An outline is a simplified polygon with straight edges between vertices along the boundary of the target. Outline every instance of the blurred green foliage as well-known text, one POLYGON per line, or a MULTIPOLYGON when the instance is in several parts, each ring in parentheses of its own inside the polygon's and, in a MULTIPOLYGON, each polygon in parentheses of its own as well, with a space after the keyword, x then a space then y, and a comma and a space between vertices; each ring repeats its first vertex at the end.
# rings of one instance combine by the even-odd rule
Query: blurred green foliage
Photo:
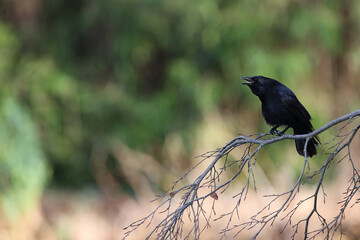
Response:
MULTIPOLYGON (((2 122, 0 134, 3 149, 14 140, 8 153, 1 154, 1 164, 8 166, 1 170, 8 174, 12 184, 22 185, 24 180, 15 176, 28 179, 29 188, 37 186, 37 192, 44 186, 45 176, 52 172, 51 184, 59 186, 80 187, 94 182, 89 164, 94 144, 100 141, 110 145, 115 141, 120 141, 132 149, 152 154, 161 163, 161 148, 167 136, 173 133, 179 134, 188 153, 192 155, 195 130, 209 111, 215 111, 222 115, 231 112, 237 118, 246 110, 258 111, 260 105, 248 89, 241 87, 240 77, 250 75, 264 75, 278 79, 299 93, 315 119, 317 128, 337 112, 347 112, 347 106, 338 101, 337 92, 351 94, 359 82, 352 80, 359 76, 360 56, 351 52, 359 52, 357 26, 360 21, 360 1, 315 1, 205 0, 195 1, 183 0, 167 1, 163 0, 117 1, 77 0, 70 2, 55 0, 51 1, 29 1, 27 10, 22 9, 20 1, 4 1, 0 13, 0 69, 2 122), (45 167, 45 157, 49 168, 45 167), (16 172, 12 167, 16 163, 16 172)), ((268 129, 263 121, 254 122, 260 130, 268 129)))
POLYGON ((0 110, 0 124, 1 128, 0 135, 0 190, 1 195, 0 200, 0 205, 6 216, 12 218, 16 217, 30 205, 36 204, 42 192, 47 176, 47 168, 44 154, 42 150, 36 129, 27 112, 12 98, 3 98, 0 110))

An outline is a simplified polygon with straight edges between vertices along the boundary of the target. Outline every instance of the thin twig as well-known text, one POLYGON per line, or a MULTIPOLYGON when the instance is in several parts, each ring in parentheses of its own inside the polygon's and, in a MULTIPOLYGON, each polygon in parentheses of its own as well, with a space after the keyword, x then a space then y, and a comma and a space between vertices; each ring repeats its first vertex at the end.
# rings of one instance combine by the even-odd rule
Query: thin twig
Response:
POLYGON ((235 230, 235 237, 244 230, 257 229, 251 238, 256 239, 267 226, 271 226, 277 221, 286 221, 282 231, 288 228, 293 228, 292 240, 298 234, 300 226, 304 226, 304 239, 314 239, 321 234, 325 234, 325 239, 333 238, 338 230, 341 233, 345 210, 360 202, 359 198, 350 205, 350 203, 360 188, 360 174, 353 161, 350 149, 351 144, 360 127, 360 123, 348 131, 346 129, 353 123, 360 114, 360 109, 332 121, 311 133, 300 135, 285 135, 278 137, 271 137, 267 134, 240 135, 232 140, 219 150, 202 154, 200 161, 173 185, 168 191, 157 198, 163 200, 156 209, 143 218, 132 223, 126 228, 125 239, 142 225, 150 226, 153 222, 155 215, 162 216, 162 220, 155 225, 146 239, 153 237, 157 239, 176 239, 184 237, 184 239, 199 239, 202 232, 210 226, 211 221, 227 218, 227 222, 220 233, 222 239, 226 239, 226 234, 235 230), (256 189, 255 175, 253 171, 259 152, 263 147, 287 139, 306 139, 304 150, 305 155, 302 170, 293 186, 288 191, 278 194, 264 196, 272 199, 247 221, 239 224, 232 224, 235 215, 239 220, 239 207, 246 198, 251 184, 256 189), (353 174, 345 191, 343 200, 339 203, 341 207, 339 213, 329 222, 319 211, 318 207, 320 188, 323 194, 324 204, 326 196, 323 183, 327 170, 336 157, 346 149, 347 153, 338 163, 346 160, 352 170, 353 174), (336 136, 324 145, 327 151, 331 151, 325 163, 311 175, 307 176, 310 172, 310 166, 306 150, 310 139, 338 124, 345 122, 339 129, 336 136), (234 196, 236 200, 234 208, 216 218, 212 219, 215 214, 215 201, 219 199, 217 193, 222 193, 227 190, 232 182, 242 173, 248 177, 239 193, 234 196), (298 201, 294 208, 289 207, 295 200, 304 180, 320 175, 314 193, 298 201), (211 159, 207 167, 191 184, 175 189, 178 183, 189 176, 193 169, 211 159), (308 201, 312 201, 312 208, 307 215, 307 217, 296 222, 291 222, 299 207, 308 201), (241 159, 228 163, 228 155, 239 146, 246 146, 241 159), (237 171, 228 179, 223 179, 225 169, 235 164, 239 165, 237 171), (203 207, 204 201, 210 197, 213 201, 212 208, 208 214, 203 207), (322 226, 318 229, 311 229, 310 221, 315 215, 322 226), (191 229, 184 234, 185 217, 192 223, 191 229), (173 197, 181 196, 179 206, 174 208, 172 204, 173 197), (207 193, 200 195, 199 189, 210 189, 207 193), (216 166, 221 158, 225 159, 221 167, 216 166), (273 209, 275 202, 280 203, 280 207, 273 209), (284 217, 278 218, 282 213, 284 217))

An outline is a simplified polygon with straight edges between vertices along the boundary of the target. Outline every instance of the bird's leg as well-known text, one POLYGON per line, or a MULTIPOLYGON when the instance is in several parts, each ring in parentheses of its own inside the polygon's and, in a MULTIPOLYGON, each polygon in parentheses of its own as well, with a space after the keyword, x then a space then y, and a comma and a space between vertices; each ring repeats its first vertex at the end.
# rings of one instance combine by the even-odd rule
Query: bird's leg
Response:
POLYGON ((284 134, 290 127, 291 126, 287 126, 283 131, 277 133, 278 137, 279 136, 285 135, 284 134))
POLYGON ((281 125, 277 125, 272 128, 271 129, 269 133, 273 135, 281 136, 285 134, 284 133, 291 127, 289 126, 288 126, 282 131, 280 132, 277 128, 281 125))
POLYGON ((272 135, 278 135, 280 133, 279 130, 276 129, 281 125, 277 125, 272 128, 271 129, 269 133, 272 135))

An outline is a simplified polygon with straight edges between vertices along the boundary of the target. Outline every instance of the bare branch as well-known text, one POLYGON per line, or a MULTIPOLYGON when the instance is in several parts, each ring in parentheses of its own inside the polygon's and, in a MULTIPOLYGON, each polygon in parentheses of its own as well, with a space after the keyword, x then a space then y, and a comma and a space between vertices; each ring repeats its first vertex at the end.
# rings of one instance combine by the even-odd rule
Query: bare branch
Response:
POLYGON ((146 239, 154 238, 159 239, 199 239, 202 232, 207 228, 211 226, 211 222, 221 219, 227 219, 226 224, 220 233, 222 239, 225 239, 228 233, 233 232, 235 236, 244 231, 256 230, 251 239, 256 239, 267 226, 272 226, 275 222, 282 221, 284 225, 281 232, 292 229, 292 240, 298 234, 300 229, 303 228, 304 239, 314 239, 319 236, 329 239, 334 237, 340 229, 340 235, 345 211, 349 207, 359 203, 359 199, 352 201, 360 189, 360 176, 359 171, 353 161, 350 149, 351 144, 360 127, 360 124, 355 122, 360 114, 360 109, 332 121, 318 129, 308 134, 298 135, 285 135, 278 137, 272 137, 268 134, 241 135, 235 138, 219 150, 202 154, 199 162, 173 185, 167 192, 157 198, 162 200, 158 207, 148 215, 141 219, 134 222, 127 227, 124 240, 141 226, 155 224, 151 231, 146 239), (305 146, 305 155, 301 172, 292 188, 286 192, 263 196, 270 201, 261 209, 246 221, 241 223, 235 222, 235 216, 239 220, 239 208, 246 198, 250 187, 256 188, 255 176, 253 171, 259 152, 264 146, 285 140, 286 139, 306 139, 305 146), (322 192, 324 204, 326 197, 324 183, 324 179, 330 166, 344 149, 348 152, 336 163, 345 162, 349 165, 353 173, 348 185, 345 190, 343 199, 340 203, 340 212, 331 220, 326 219, 323 213, 319 212, 318 205, 322 192), (328 154, 327 161, 310 176, 310 166, 306 151, 309 140, 313 137, 341 123, 345 124, 339 128, 336 136, 323 145, 325 149, 322 154, 328 154), (218 194, 226 191, 234 180, 242 174, 246 175, 246 180, 239 192, 232 197, 237 200, 234 208, 214 219, 216 201, 218 201, 218 194), (310 196, 298 200, 296 196, 305 180, 316 176, 320 176, 314 191, 310 196), (175 189, 178 184, 185 178, 189 177, 192 170, 211 159, 206 168, 191 184, 175 189), (304 203, 312 200, 312 208, 305 218, 294 222, 293 220, 298 210, 304 203), (230 161, 227 156, 240 145, 245 147, 241 159, 230 161), (231 166, 237 166, 237 170, 227 179, 223 176, 224 171, 231 166), (205 201, 212 201, 212 208, 208 213, 203 207, 205 201), (321 227, 317 229, 312 228, 310 223, 312 219, 317 220, 321 227), (180 195, 180 202, 178 206, 173 206, 172 201, 180 195), (153 223, 154 215, 162 217, 159 223, 153 223), (190 226, 188 231, 184 232, 184 225, 190 226), (220 159, 224 159, 223 164, 218 164, 220 159), (295 207, 291 207, 295 200, 295 207))

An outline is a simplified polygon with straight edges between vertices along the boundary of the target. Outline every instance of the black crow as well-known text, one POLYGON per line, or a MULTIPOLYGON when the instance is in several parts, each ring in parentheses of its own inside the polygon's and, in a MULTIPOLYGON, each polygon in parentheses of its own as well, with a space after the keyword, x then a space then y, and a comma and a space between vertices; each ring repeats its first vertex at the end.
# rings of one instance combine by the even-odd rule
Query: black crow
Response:
MULTIPOLYGON (((312 132, 314 129, 310 121, 311 117, 310 115, 291 90, 281 83, 273 79, 261 76, 254 76, 252 77, 243 77, 242 79, 247 80, 243 84, 247 85, 256 96, 258 96, 262 104, 262 114, 267 123, 273 127, 270 131, 271 134, 276 134, 280 136, 286 132, 288 128, 293 128, 295 135, 300 134, 306 134, 312 132), (287 126, 281 133, 276 129, 280 126, 287 126)), ((319 139, 315 136, 308 141, 307 150, 307 154, 310 158, 317 153, 316 146, 320 143, 319 139)), ((304 156, 304 148, 306 140, 304 139, 296 139, 295 141, 297 152, 302 156, 304 156)))

